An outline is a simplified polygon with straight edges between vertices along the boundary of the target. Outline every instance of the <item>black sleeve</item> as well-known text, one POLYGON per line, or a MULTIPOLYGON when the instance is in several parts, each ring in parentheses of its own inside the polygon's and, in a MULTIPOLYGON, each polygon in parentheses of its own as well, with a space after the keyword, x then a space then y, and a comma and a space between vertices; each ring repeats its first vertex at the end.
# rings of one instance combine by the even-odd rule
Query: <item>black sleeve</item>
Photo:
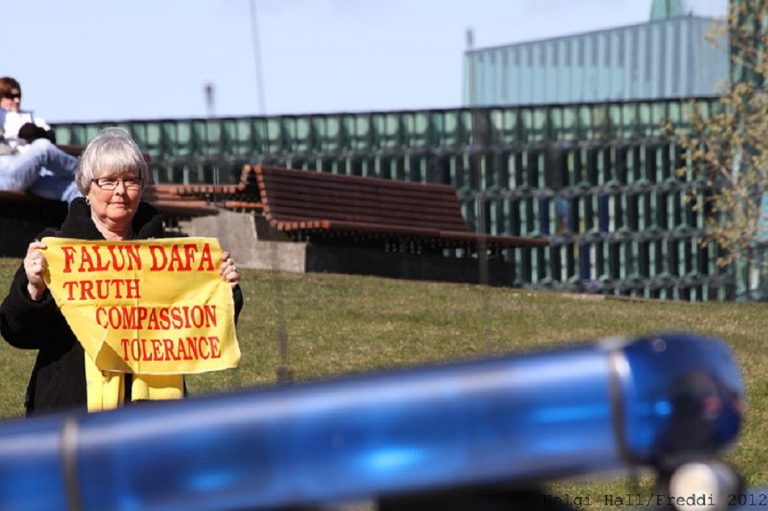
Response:
POLYGON ((30 143, 35 140, 42 138, 46 138, 55 144, 55 136, 52 130, 46 130, 43 128, 32 123, 26 123, 19 129, 18 136, 30 143))
POLYGON ((242 291, 239 285, 233 288, 233 295, 235 310, 235 323, 236 325, 241 311, 244 305, 244 299, 242 291))
POLYGON ((33 301, 27 290, 27 277, 22 265, 16 273, 8 294, 0 306, 0 333, 7 342, 15 347, 25 349, 40 349, 44 343, 52 338, 57 338, 56 332, 60 332, 67 328, 64 320, 50 292, 46 290, 44 297, 39 301, 33 301))

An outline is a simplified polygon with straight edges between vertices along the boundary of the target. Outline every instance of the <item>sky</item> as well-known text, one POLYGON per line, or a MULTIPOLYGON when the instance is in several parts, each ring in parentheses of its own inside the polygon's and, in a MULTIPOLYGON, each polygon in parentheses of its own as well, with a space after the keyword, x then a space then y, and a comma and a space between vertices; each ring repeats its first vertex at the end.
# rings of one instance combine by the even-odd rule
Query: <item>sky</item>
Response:
MULTIPOLYGON (((475 49, 646 22, 650 18, 650 0, 23 0, 2 0, 0 76, 11 76, 22 82, 23 107, 52 122, 324 113, 461 107, 463 54, 467 47, 467 29, 473 32, 475 49), (206 86, 213 89, 213 103, 206 101, 206 86)), ((725 16, 728 0, 687 0, 689 10, 700 16, 725 16)))

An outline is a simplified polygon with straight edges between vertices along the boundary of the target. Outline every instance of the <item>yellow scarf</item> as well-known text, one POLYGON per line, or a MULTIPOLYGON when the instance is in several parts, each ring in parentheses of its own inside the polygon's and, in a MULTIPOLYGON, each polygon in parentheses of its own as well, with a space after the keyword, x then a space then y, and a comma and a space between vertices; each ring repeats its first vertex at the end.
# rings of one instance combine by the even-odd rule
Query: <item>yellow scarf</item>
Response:
MULTIPOLYGON (((125 393, 125 373, 105 371, 99 369, 87 354, 84 356, 87 396, 87 404, 88 412, 111 410, 123 405, 125 393)), ((134 374, 131 389, 131 401, 181 399, 183 395, 183 375, 138 375, 134 374)))

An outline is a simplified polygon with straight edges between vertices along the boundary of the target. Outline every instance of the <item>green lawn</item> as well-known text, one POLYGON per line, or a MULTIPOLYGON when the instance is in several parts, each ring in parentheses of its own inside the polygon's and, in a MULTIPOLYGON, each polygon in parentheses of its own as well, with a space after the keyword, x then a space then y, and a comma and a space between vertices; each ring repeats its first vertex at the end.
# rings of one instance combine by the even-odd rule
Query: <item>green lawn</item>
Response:
MULTIPOLYGON (((297 379, 310 379, 421 363, 476 357, 491 353, 522 352, 574 340, 588 340, 617 335, 632 335, 665 330, 691 330, 724 339, 730 344, 743 370, 748 392, 747 424, 736 447, 727 458, 741 468, 750 486, 768 484, 768 445, 761 440, 768 421, 767 384, 762 372, 768 361, 761 336, 768 331, 768 316, 762 304, 707 303, 697 304, 655 301, 636 301, 454 284, 402 281, 376 278, 325 274, 302 275, 244 271, 243 282, 246 303, 238 329, 243 358, 239 369, 192 377, 188 381, 192 394, 211 393, 233 388, 274 384, 279 363, 278 336, 282 328, 288 339, 288 361, 297 379)), ((21 402, 34 354, 16 350, 2 342, 0 352, 0 416, 10 417, 22 414, 21 402)), ((609 477, 586 482, 559 483, 553 491, 591 497, 590 509, 603 507, 604 495, 634 493, 631 481, 609 477)), ((4 294, 19 261, 0 258, 0 284, 4 294)), ((647 491, 647 479, 640 478, 641 489, 647 491)))

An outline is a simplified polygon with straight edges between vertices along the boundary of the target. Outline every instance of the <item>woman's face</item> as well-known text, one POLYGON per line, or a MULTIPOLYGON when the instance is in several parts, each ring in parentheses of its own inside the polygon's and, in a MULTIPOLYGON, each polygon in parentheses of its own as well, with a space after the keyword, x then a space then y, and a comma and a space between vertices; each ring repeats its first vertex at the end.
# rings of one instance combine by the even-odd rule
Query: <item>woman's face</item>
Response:
POLYGON ((92 181, 87 195, 92 213, 104 226, 116 232, 122 232, 129 227, 138 208, 139 203, 143 188, 139 171, 117 174, 107 170, 99 173, 98 178, 92 181))
POLYGON ((19 89, 14 89, 4 93, 0 94, 0 108, 7 110, 12 111, 18 112, 20 109, 21 93, 19 89))

